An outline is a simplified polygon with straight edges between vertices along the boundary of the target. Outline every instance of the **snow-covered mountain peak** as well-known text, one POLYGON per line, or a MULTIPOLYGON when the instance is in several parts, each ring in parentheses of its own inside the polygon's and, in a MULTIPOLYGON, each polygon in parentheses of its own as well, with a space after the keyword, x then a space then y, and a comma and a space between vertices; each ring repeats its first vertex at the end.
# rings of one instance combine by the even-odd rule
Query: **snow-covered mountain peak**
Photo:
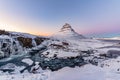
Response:
POLYGON ((67 32, 65 31, 69 32, 67 31, 71 32, 74 32, 74 29, 72 29, 71 25, 67 23, 65 23, 65 26, 64 24, 60 31, 61 32, 67 32))
POLYGON ((56 33, 52 36, 53 38, 62 39, 69 39, 72 40, 70 39, 74 40, 79 39, 83 39, 87 38, 82 35, 76 32, 75 31, 71 26, 70 24, 66 23, 65 22, 65 26, 64 24, 60 31, 56 33))

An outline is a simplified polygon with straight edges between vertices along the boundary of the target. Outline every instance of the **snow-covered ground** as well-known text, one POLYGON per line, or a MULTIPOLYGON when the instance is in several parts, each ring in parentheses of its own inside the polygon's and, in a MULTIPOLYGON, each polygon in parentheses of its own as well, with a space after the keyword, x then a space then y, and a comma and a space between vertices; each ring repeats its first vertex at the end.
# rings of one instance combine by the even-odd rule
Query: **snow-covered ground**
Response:
POLYGON ((103 39, 110 40, 120 40, 120 36, 116 37, 106 38, 103 39))
POLYGON ((114 68, 117 68, 114 66, 118 64, 111 63, 111 64, 110 68, 106 69, 107 68, 102 68, 97 66, 89 65, 89 64, 84 66, 80 68, 80 67, 73 68, 69 68, 67 67, 55 72, 53 72, 51 73, 52 77, 51 75, 50 80, 120 80, 120 72, 118 71, 119 72, 114 71, 110 71, 114 68))
POLYGON ((10 75, 6 73, 7 74, 1 74, 0 76, 0 80, 119 80, 120 78, 120 73, 118 72, 111 71, 114 66, 110 67, 109 70, 105 68, 102 68, 98 66, 94 66, 90 64, 86 65, 85 66, 72 68, 66 67, 58 71, 53 72, 49 71, 47 71, 40 73, 35 74, 31 73, 26 73, 28 72, 21 74, 12 74, 10 75))
POLYGON ((56 57, 74 57, 79 55, 80 53, 80 51, 97 50, 99 53, 103 54, 101 53, 106 53, 110 50, 120 50, 119 48, 120 44, 119 46, 118 44, 113 42, 114 43, 108 42, 106 42, 95 39, 80 39, 76 40, 70 39, 62 40, 64 39, 59 39, 59 41, 49 41, 47 45, 48 45, 48 50, 44 51, 42 54, 46 55, 48 57, 53 57, 54 55, 54 54, 58 56, 56 57), (66 42, 70 45, 66 45, 68 46, 62 44, 62 42, 66 42), (106 48, 110 46, 116 46, 118 47, 114 47, 106 48), (52 45, 54 47, 51 47, 51 43, 52 45), (59 48, 56 48, 57 47, 59 48))
POLYGON ((41 73, 37 73, 37 74, 30 73, 16 74, 10 74, 12 75, 5 73, 7 74, 1 74, 0 76, 0 80, 49 80, 50 72, 45 72, 41 73))
POLYGON ((81 68, 79 67, 72 68, 66 67, 58 71, 54 72, 51 73, 52 77, 51 75, 50 80, 105 80, 105 78, 104 71, 99 67, 98 67, 91 65, 87 65, 83 66, 81 68))

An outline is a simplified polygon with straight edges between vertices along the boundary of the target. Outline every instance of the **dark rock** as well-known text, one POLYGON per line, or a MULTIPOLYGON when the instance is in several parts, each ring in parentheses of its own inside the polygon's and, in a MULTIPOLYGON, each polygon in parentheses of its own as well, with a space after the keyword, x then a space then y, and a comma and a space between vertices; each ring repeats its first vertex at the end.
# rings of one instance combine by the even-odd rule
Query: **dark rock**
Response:
POLYGON ((34 39, 37 45, 39 45, 45 40, 47 40, 47 38, 37 37, 34 39))
POLYGON ((106 55, 108 58, 118 58, 116 57, 120 56, 120 51, 116 50, 109 50, 106 55))
POLYGON ((3 43, 1 48, 3 48, 7 47, 7 43, 3 43))
POLYGON ((62 42, 63 45, 68 46, 69 44, 70 43, 64 42, 62 42))
POLYGON ((27 38, 21 37, 17 37, 17 40, 21 43, 23 47, 29 48, 33 47, 32 42, 32 38, 27 38))
POLYGON ((9 35, 10 33, 4 30, 0 30, 0 35, 9 35))
POLYGON ((55 49, 64 49, 66 48, 62 45, 58 44, 50 44, 51 47, 55 49))
POLYGON ((94 53, 93 50, 89 50, 85 51, 81 51, 82 53, 93 54, 94 53))
POLYGON ((107 54, 100 54, 99 56, 103 57, 107 57, 107 54))

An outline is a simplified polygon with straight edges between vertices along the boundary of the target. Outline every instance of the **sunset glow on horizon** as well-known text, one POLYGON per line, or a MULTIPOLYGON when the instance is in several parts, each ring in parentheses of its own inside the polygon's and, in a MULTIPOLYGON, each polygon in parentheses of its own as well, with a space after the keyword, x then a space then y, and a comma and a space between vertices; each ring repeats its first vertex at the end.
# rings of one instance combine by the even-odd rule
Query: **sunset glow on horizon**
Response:
POLYGON ((104 36, 108 37, 115 36, 120 36, 120 1, 118 0, 71 0, 67 1, 63 0, 1 0, 0 3, 0 29, 11 31, 21 32, 33 34, 38 35, 48 36, 53 34, 59 31, 60 29, 64 24, 65 23, 69 23, 73 28, 77 32, 84 35, 97 36, 104 36))

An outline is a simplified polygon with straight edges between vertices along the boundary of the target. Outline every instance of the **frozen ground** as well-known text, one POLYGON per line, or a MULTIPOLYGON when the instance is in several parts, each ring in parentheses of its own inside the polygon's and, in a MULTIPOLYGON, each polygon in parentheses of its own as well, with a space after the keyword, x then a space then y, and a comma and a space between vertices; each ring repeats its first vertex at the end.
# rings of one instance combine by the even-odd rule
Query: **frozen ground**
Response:
POLYGON ((120 72, 117 72, 114 70, 111 69, 115 67, 113 66, 112 66, 108 69, 110 70, 96 66, 90 65, 86 65, 82 67, 81 68, 77 67, 73 69, 72 68, 68 68, 68 67, 62 69, 62 70, 56 72, 50 73, 52 74, 51 79, 52 80, 120 80, 120 72))
MULTIPOLYGON (((66 67, 54 72, 48 71, 46 71, 42 70, 41 72, 33 74, 34 73, 28 73, 27 71, 21 74, 20 73, 14 74, 3 73, 1 72, 0 76, 0 80, 120 80, 120 70, 119 72, 120 64, 120 58, 116 58, 118 59, 112 59, 104 61, 100 63, 99 64, 98 66, 90 65, 92 64, 85 65, 81 67, 77 67, 73 68, 66 67)), ((95 49, 102 53, 103 52, 107 52, 107 51, 112 49, 113 50, 119 50, 119 48, 105 48, 106 45, 107 46, 112 46, 117 44, 115 43, 103 42, 96 40, 87 39, 85 40, 86 39, 81 39, 81 42, 80 40, 78 44, 78 41, 69 41, 70 45, 70 47, 69 48, 74 51, 77 49, 78 51, 78 49, 83 50, 95 49), (103 46, 104 48, 102 48, 103 46)), ((63 57, 76 56, 79 54, 75 52, 76 54, 71 53, 63 51, 57 50, 56 49, 58 56, 59 57, 63 57)), ((29 59, 24 59, 21 61, 30 65, 32 65, 33 62, 29 59)), ((48 57, 52 57, 53 55, 54 54, 49 54, 48 57)), ((54 48, 53 51, 51 48, 51 53, 55 52, 54 48)), ((50 48, 49 50, 46 50, 50 52, 50 48)), ((43 55, 45 53, 44 51, 43 55)), ((61 43, 56 43, 59 44, 61 43)))
POLYGON ((18 74, 14 74, 8 75, 10 74, 4 74, 0 75, 0 80, 49 80, 49 74, 51 73, 47 72, 42 72, 44 73, 32 74, 34 73, 28 73, 18 74))
POLYGON ((10 75, 6 73, 7 74, 4 74, 0 75, 0 80, 120 80, 120 74, 119 72, 111 71, 113 67, 112 66, 110 70, 110 67, 109 70, 107 69, 96 66, 90 65, 91 64, 80 67, 82 68, 78 67, 72 68, 66 67, 58 71, 52 72, 49 71, 36 74, 30 73, 16 74, 12 74, 10 75))

